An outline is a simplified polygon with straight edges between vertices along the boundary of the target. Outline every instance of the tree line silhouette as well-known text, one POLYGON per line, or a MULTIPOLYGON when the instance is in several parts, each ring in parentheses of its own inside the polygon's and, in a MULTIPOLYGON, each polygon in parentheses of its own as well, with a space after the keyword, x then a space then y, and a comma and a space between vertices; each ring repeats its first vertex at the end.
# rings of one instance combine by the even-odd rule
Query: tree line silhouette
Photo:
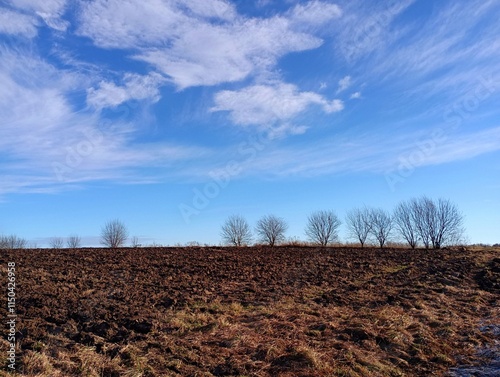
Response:
MULTIPOLYGON (((438 249, 446 245, 458 244, 463 241, 465 230, 463 226, 464 217, 456 205, 447 199, 440 198, 436 201, 424 196, 400 202, 392 212, 379 208, 363 207, 353 209, 347 212, 345 219, 349 237, 358 241, 363 248, 368 240, 375 242, 382 248, 395 237, 406 242, 414 250, 420 243, 426 248, 438 249)), ((305 229, 305 233, 311 243, 325 246, 338 241, 338 230, 342 222, 333 210, 320 210, 309 215, 305 229)), ((272 215, 267 215, 259 219, 255 227, 256 241, 270 246, 274 246, 284 241, 288 224, 283 218, 272 215)), ((221 229, 222 240, 226 245, 241 246, 250 244, 253 239, 253 234, 250 226, 242 215, 232 215, 226 220, 221 229)))
MULTIPOLYGON (((390 241, 396 240, 405 242, 413 249, 420 245, 426 248, 438 249, 444 246, 462 243, 465 231, 463 224, 465 218, 456 205, 447 199, 440 198, 436 200, 424 196, 400 202, 391 213, 383 209, 364 206, 348 211, 344 219, 349 238, 356 241, 363 247, 369 242, 377 243, 382 249, 390 241)), ((287 220, 269 213, 258 220, 253 230, 242 215, 230 215, 222 225, 221 232, 222 243, 238 247, 251 244, 255 237, 257 243, 275 246, 285 242, 288 225, 287 220)), ((333 210, 320 210, 309 214, 304 232, 310 243, 325 246, 339 241, 338 232, 342 222, 333 210)), ((103 246, 110 248, 124 247, 128 237, 128 230, 124 223, 117 219, 108 222, 102 227, 100 241, 103 246)), ((74 249, 81 247, 81 238, 75 234, 65 240, 60 237, 54 237, 49 240, 49 246, 54 249, 66 247, 74 249)), ((22 238, 12 235, 10 236, 0 236, 0 249, 21 249, 28 247, 28 242, 22 238)), ((131 237, 131 247, 140 247, 138 237, 131 237)))

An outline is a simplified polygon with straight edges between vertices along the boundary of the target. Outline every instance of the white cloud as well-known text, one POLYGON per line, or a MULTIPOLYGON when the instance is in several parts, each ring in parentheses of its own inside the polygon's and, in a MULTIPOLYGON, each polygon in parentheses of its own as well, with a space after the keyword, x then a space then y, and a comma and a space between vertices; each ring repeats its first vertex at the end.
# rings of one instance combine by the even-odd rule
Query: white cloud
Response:
POLYGON ((352 83, 351 76, 346 76, 339 80, 337 92, 336 92, 337 94, 345 90, 350 87, 352 83))
POLYGON ((212 18, 225 20, 229 20, 234 19, 237 15, 234 5, 227 1, 223 0, 208 0, 204 1, 194 0, 178 0, 175 2, 177 7, 187 7, 194 15, 199 16, 205 18, 212 18))
POLYGON ((4 34, 24 36, 24 37, 31 38, 35 37, 37 34, 37 23, 36 19, 28 15, 21 14, 4 8, 0 8, 0 34, 4 34))
POLYGON ((171 39, 183 31, 185 27, 189 28, 195 26, 185 14, 175 8, 172 1, 153 0, 145 2, 133 0, 108 1, 96 0, 81 5, 79 33, 92 39, 97 46, 105 48, 138 48, 142 46, 161 46, 168 43, 171 39))
POLYGON ((87 89, 87 104, 97 109, 101 109, 107 107, 115 107, 130 100, 143 100, 147 99, 151 102, 157 102, 160 98, 159 86, 166 81, 161 75, 153 73, 146 76, 136 75, 138 74, 126 73, 123 78, 124 86, 117 86, 114 82, 101 81, 97 89, 93 88, 87 89))
POLYGON ((49 14, 53 16, 60 16, 64 11, 66 4, 66 0, 46 0, 42 1, 36 0, 9 0, 10 4, 19 9, 49 14))
POLYGON ((232 82, 242 80, 251 74, 272 67, 276 62, 278 58, 292 51, 300 51, 318 47, 322 43, 319 39, 307 34, 294 32, 289 29, 289 24, 285 19, 276 18, 268 20, 251 19, 239 24, 225 26, 216 26, 209 24, 199 24, 195 27, 187 30, 173 42, 170 48, 149 50, 137 55, 136 58, 146 61, 154 65, 161 71, 171 77, 175 84, 182 89, 190 86, 205 85, 214 85, 225 82, 232 82))
POLYGON ((247 18, 237 15, 235 7, 223 1, 209 0, 203 2, 191 1, 186 4, 179 1, 164 1, 154 0, 144 3, 138 0, 110 1, 98 0, 82 6, 80 34, 91 38, 97 46, 108 48, 127 48, 136 50, 134 57, 152 64, 160 71, 169 76, 178 88, 201 85, 214 85, 225 82, 239 81, 254 73, 274 67, 278 59, 287 53, 317 48, 322 44, 322 40, 310 33, 304 32, 304 27, 313 24, 317 26, 331 19, 338 17, 338 8, 325 3, 315 2, 307 6, 299 5, 284 15, 267 18, 247 18))
POLYGON ((357 92, 352 93, 350 97, 350 99, 360 99, 362 95, 361 96, 361 92, 357 91, 357 92))
POLYGON ((283 138, 287 136, 294 135, 299 135, 303 134, 307 131, 308 127, 307 126, 290 124, 291 123, 282 123, 277 126, 270 127, 267 131, 267 138, 270 140, 283 138))
POLYGON ((342 11, 338 5, 315 0, 313 1, 308 1, 305 5, 299 4, 292 9, 289 13, 291 21, 301 26, 318 26, 338 18, 342 15, 342 11))
POLYGON ((343 110, 344 109, 344 105, 343 101, 338 99, 335 99, 330 102, 324 102, 323 105, 324 111, 328 113, 338 112, 343 110))
POLYGON ((69 25, 69 23, 61 18, 63 16, 66 6, 66 0, 46 0, 42 1, 36 0, 10 0, 11 5, 19 9, 25 11, 32 12, 42 18, 47 25, 52 28, 61 31, 65 31, 69 25))
POLYGON ((241 125, 255 125, 268 127, 277 123, 286 123, 294 119, 296 116, 305 111, 312 105, 320 105, 325 113, 340 112, 343 108, 343 103, 339 100, 328 101, 319 94, 312 92, 300 92, 295 85, 282 83, 276 83, 273 85, 255 85, 236 91, 227 90, 218 92, 215 96, 215 105, 210 111, 230 111, 230 117, 234 123, 241 125))

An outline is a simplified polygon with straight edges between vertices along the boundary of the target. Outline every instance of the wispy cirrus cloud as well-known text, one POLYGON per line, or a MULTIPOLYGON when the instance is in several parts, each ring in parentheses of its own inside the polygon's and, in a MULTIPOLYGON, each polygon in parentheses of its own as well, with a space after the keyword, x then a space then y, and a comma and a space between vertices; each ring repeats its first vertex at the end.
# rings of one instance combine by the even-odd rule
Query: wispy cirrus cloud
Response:
POLYGON ((498 38, 500 27, 497 21, 500 16, 500 8, 495 0, 483 1, 474 0, 464 3, 448 2, 432 12, 424 19, 416 19, 412 22, 398 22, 398 18, 413 4, 414 0, 408 0, 394 3, 389 6, 382 4, 371 7, 361 7, 359 2, 354 2, 343 10, 345 15, 339 22, 339 27, 348 24, 338 39, 339 52, 345 56, 354 66, 361 64, 365 65, 365 58, 372 62, 365 71, 364 80, 397 88, 405 87, 405 95, 418 95, 426 98, 437 94, 456 98, 476 85, 480 77, 498 76, 500 72, 500 42, 498 38))
MULTIPOLYGON (((312 144, 301 144, 287 145, 275 144, 270 147, 266 147, 247 158, 243 158, 235 153, 235 149, 221 151, 226 157, 238 162, 240 177, 264 176, 274 178, 299 177, 310 177, 337 174, 365 172, 363 173, 382 174, 397 170, 402 160, 415 153, 422 154, 417 164, 411 168, 419 168, 470 159, 478 156, 500 151, 500 126, 486 130, 464 134, 454 133, 434 145, 423 155, 418 143, 429 136, 422 132, 402 135, 392 138, 388 138, 383 135, 359 135, 355 138, 348 132, 312 144)), ((211 166, 198 170, 199 173, 214 171, 215 166, 211 166)))
MULTIPOLYGON (((441 144, 436 146, 436 148, 424 158, 420 166, 436 165, 470 159, 482 155, 500 150, 500 127, 496 127, 476 132, 460 133, 449 137, 441 144)), ((406 152, 411 151, 409 148, 406 152)))
POLYGON ((28 38, 32 38, 36 36, 38 32, 37 26, 37 22, 35 18, 29 15, 22 14, 8 9, 0 7, 0 34, 4 34, 11 35, 20 36, 28 38))
MULTIPOLYGON (((384 98, 391 98, 392 108, 387 110, 389 117, 397 114, 399 126, 389 121, 373 125, 373 130, 387 135, 391 130, 408 136, 407 140, 411 140, 411 133, 418 128, 428 128, 430 124, 447 121, 451 112, 460 112, 460 124, 482 129, 493 124, 489 119, 485 122, 487 103, 498 97, 498 85, 500 74, 500 27, 497 21, 500 16, 500 8, 497 1, 470 1, 465 3, 447 2, 422 10, 413 0, 395 2, 383 2, 366 6, 361 1, 353 1, 343 6, 343 16, 334 26, 342 29, 335 38, 335 53, 347 61, 353 72, 360 72, 355 81, 362 83, 363 94, 377 92, 384 88, 384 98), (408 14, 419 15, 408 22, 408 14)), ((490 150, 489 143, 472 143, 476 152, 452 153, 452 148, 445 153, 445 145, 435 157, 436 163, 446 164, 456 159, 473 158, 483 147, 486 154, 490 150)), ((462 127, 456 130, 456 140, 464 141, 461 137, 467 130, 462 127)), ((361 90, 350 95, 352 99, 361 98, 361 90)), ((466 150, 466 143, 462 146, 456 146, 457 151, 466 150)), ((403 145, 412 148, 411 142, 402 141, 403 145)), ((394 160, 400 155, 395 151, 394 160)), ((451 139, 446 145, 452 145, 451 139)))
MULTIPOLYGON (((471 1, 463 4, 453 3, 448 7, 438 12, 425 24, 414 26, 419 28, 418 32, 404 39, 398 48, 393 51, 391 59, 386 59, 379 69, 404 75, 410 72, 421 76, 428 75, 440 70, 446 69, 447 75, 466 69, 475 68, 493 63, 500 56, 498 36, 500 32, 500 26, 497 21, 500 14, 498 3, 494 1, 471 1), (484 26, 490 24, 479 36, 475 31, 479 25, 484 26)), ((377 58, 381 63, 381 55, 377 58)))
POLYGON ((333 25, 336 32, 335 41, 335 51, 348 62, 352 64, 376 51, 379 51, 384 49, 400 36, 400 33, 404 33, 404 30, 396 31, 393 27, 395 22, 399 16, 413 4, 416 0, 403 0, 383 2, 374 2, 368 3, 358 0, 342 3, 343 17, 338 22, 333 25))
POLYGON ((296 24, 299 28, 316 27, 320 26, 331 21, 331 20, 340 18, 343 14, 342 10, 338 5, 322 1, 312 0, 314 1, 309 1, 305 4, 298 4, 288 12, 288 16, 292 22, 296 24))
POLYGON ((185 146, 165 141, 143 143, 133 140, 141 128, 127 120, 116 117, 111 120, 103 119, 99 113, 76 107, 69 99, 75 91, 84 89, 88 82, 75 73, 58 69, 27 51, 14 51, 0 48, 0 62, 3 68, 0 74, 0 113, 3 119, 0 131, 0 173, 3 178, 1 192, 39 192, 71 187, 71 184, 100 180, 127 181, 155 180, 154 176, 148 176, 137 169, 172 167, 174 162, 184 161, 206 155, 208 150, 194 146, 185 146))
POLYGON ((46 0, 42 1, 34 0, 9 0, 8 2, 13 7, 17 8, 18 10, 33 14, 41 18, 49 27, 59 31, 66 31, 69 25, 68 21, 62 19, 67 4, 67 0, 46 0))

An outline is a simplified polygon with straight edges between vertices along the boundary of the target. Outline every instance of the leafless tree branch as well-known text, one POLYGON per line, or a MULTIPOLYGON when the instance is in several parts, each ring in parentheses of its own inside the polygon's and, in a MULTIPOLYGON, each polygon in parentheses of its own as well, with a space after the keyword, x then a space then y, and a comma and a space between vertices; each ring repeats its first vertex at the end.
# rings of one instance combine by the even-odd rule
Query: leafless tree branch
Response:
POLYGON ((273 215, 267 215, 262 218, 258 221, 255 229, 260 241, 269 244, 271 247, 275 245, 284 241, 285 237, 286 230, 288 229, 288 226, 284 219, 277 217, 273 215))
POLYGON ((105 224, 101 231, 101 243, 105 246, 111 248, 117 248, 123 246, 128 236, 128 230, 122 222, 118 220, 112 220, 105 224))
POLYGON ((363 208, 357 208, 352 210, 347 213, 346 220, 346 224, 351 237, 357 239, 363 248, 371 229, 371 225, 370 210, 365 207, 363 208))
POLYGON ((245 219, 241 216, 237 215, 234 215, 229 217, 223 225, 221 231, 221 236, 224 242, 224 243, 236 246, 240 246, 245 245, 251 242, 252 236, 251 232, 250 227, 245 219))
POLYGON ((319 211, 312 213, 309 217, 305 232, 311 241, 324 246, 333 242, 338 238, 338 229, 341 224, 341 222, 337 216, 333 211, 319 211))

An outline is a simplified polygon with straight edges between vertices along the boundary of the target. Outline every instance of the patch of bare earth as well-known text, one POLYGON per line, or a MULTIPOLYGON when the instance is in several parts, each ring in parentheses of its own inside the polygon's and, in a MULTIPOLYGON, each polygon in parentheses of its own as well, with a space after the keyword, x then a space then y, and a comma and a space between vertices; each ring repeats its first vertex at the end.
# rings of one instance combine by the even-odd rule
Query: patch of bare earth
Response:
MULTIPOLYGON (((3 251, 0 255, 1 276, 6 276, 7 262, 15 260, 17 269, 18 373, 25 376, 137 376, 444 376, 454 365, 478 363, 476 349, 494 341, 495 333, 480 331, 485 319, 498 317, 499 279, 498 250, 467 251, 462 249, 430 251, 426 250, 292 247, 208 248, 185 248, 46 250, 3 251)), ((0 363, 6 365, 6 352, 1 352, 0 363)), ((1 315, 6 318, 6 305, 1 305, 1 315)), ((0 376, 9 375, 5 366, 0 376)), ((8 344, 2 339, 2 350, 8 344)))

